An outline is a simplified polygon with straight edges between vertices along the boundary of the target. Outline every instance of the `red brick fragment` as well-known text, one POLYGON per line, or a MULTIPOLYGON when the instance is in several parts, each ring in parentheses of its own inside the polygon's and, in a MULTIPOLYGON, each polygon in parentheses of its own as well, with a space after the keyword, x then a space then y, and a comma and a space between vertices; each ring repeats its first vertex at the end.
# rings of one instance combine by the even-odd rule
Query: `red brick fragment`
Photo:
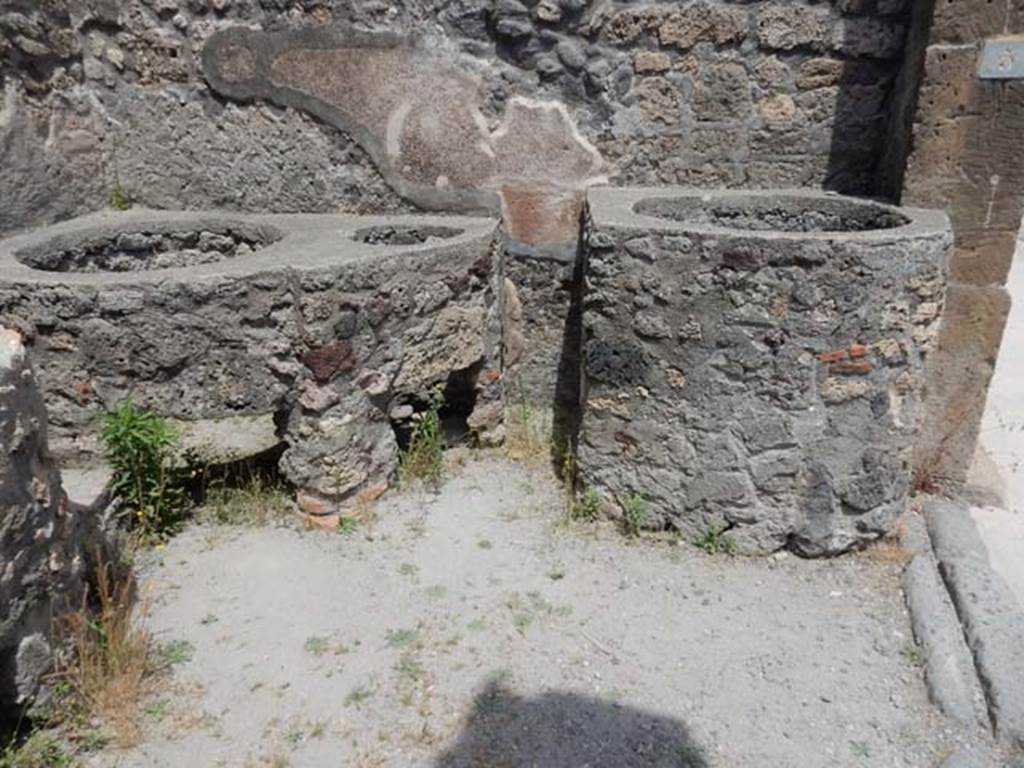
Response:
POLYGON ((859 344, 852 344, 849 348, 849 356, 852 358, 857 359, 865 357, 869 354, 869 350, 866 346, 859 344))
POLYGON ((347 340, 335 340, 323 346, 308 351, 302 358, 302 362, 312 373, 318 383, 326 383, 339 373, 352 370, 355 365, 355 357, 351 343, 347 340))
POLYGON ((824 353, 818 355, 818 360, 824 363, 834 363, 846 359, 849 353, 846 349, 839 349, 824 353))
POLYGON ((80 382, 75 385, 75 394, 78 402, 83 405, 89 402, 92 398, 93 390, 90 382, 80 382))
POLYGON ((323 499, 300 490, 296 495, 296 503, 299 508, 306 516, 319 517, 329 516, 336 512, 334 505, 323 499))
POLYGON ((862 360, 857 362, 840 362, 832 364, 829 370, 831 374, 850 375, 864 375, 870 373, 873 369, 873 365, 870 361, 862 360))

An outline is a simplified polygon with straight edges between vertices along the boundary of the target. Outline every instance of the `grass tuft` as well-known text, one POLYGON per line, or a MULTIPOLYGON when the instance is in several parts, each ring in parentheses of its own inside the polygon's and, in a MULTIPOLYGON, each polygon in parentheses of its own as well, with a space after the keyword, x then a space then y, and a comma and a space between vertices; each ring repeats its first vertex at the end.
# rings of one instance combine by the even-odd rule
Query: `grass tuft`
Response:
POLYGON ((603 502, 599 493, 594 488, 588 488, 580 497, 574 500, 571 509, 571 515, 572 519, 581 521, 592 522, 596 521, 600 516, 603 506, 603 502))
POLYGON ((550 414, 531 405, 525 398, 521 398, 518 403, 508 406, 505 413, 505 429, 506 433, 505 450, 510 459, 531 464, 542 464, 551 460, 552 452, 552 423, 550 414))
POLYGON ((207 489, 203 505, 197 512, 196 516, 202 522, 226 525, 241 525, 264 526, 285 520, 291 515, 292 507, 289 497, 282 487, 263 476, 253 472, 237 486, 215 485, 207 489))
POLYGON ((418 479, 436 488, 441 484, 444 476, 444 456, 446 444, 440 417, 440 411, 444 401, 442 390, 436 389, 433 393, 427 410, 414 415, 414 427, 408 448, 400 455, 399 480, 403 485, 418 479))
POLYGON ((727 527, 710 527, 701 538, 696 541, 696 545, 710 555, 723 554, 733 555, 736 551, 736 546, 735 539, 726 533, 727 527))
POLYGON ((133 205, 133 201, 130 195, 129 196, 118 180, 112 190, 110 196, 110 207, 119 211, 125 211, 130 209, 133 205))
POLYGON ((87 605, 61 619, 58 631, 70 650, 59 661, 56 672, 58 680, 65 684, 73 699, 72 704, 85 712, 90 718, 102 721, 109 729, 114 740, 124 747, 135 743, 139 735, 138 719, 141 703, 148 690, 148 677, 154 671, 151 638, 137 617, 133 581, 126 569, 101 561, 96 572, 94 606, 87 605))
POLYGON ((0 752, 0 768, 73 768, 77 763, 72 753, 64 741, 54 733, 47 731, 35 731, 22 744, 13 738, 0 752))
POLYGON ((623 526, 625 531, 628 536, 638 536, 644 527, 648 524, 649 516, 646 503, 642 496, 638 494, 633 494, 624 500, 622 505, 623 515, 623 526))

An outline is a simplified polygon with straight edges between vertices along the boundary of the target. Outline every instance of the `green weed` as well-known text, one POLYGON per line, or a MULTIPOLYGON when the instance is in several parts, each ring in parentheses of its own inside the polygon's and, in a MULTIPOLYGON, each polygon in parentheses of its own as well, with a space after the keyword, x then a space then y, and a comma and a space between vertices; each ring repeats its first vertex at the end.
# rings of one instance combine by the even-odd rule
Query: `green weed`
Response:
POLYGON ((432 393, 429 405, 426 411, 414 415, 414 427, 408 448, 400 455, 399 478, 401 483, 405 484, 417 479, 421 480, 436 488, 440 485, 444 475, 444 456, 446 444, 440 417, 440 411, 444 402, 443 391, 439 388, 432 393))
POLYGON ((623 513, 623 524, 626 534, 630 536, 638 536, 648 522, 648 512, 646 503, 642 496, 634 494, 625 499, 622 505, 623 513))
POLYGON ((131 401, 124 401, 112 411, 104 415, 101 432, 106 456, 113 470, 111 489, 121 499, 131 527, 139 529, 145 535, 162 537, 178 529, 188 505, 188 500, 184 487, 183 471, 176 466, 178 435, 165 419, 150 411, 137 408, 131 401))
POLYGON ((337 530, 340 535, 347 536, 352 536, 358 531, 360 523, 355 517, 345 517, 340 518, 337 530))
POLYGON ((35 731, 21 745, 13 738, 0 753, 0 768, 72 768, 77 764, 72 753, 68 749, 65 743, 53 733, 45 731, 35 731))
POLYGON ((145 716, 158 722, 163 720, 170 712, 170 703, 164 699, 160 699, 147 704, 142 708, 142 712, 145 716))
POLYGON ((589 522, 595 521, 599 518, 603 504, 600 494, 594 488, 588 488, 581 497, 575 500, 572 506, 571 513, 572 518, 577 520, 589 522))
POLYGON ((130 209, 133 205, 133 200, 122 187, 118 180, 110 194, 110 207, 119 211, 125 211, 130 209))
POLYGON ((696 545, 710 555, 722 554, 734 555, 736 551, 736 546, 735 539, 726 533, 727 528, 710 527, 700 539, 696 541, 696 545))
POLYGON ((861 757, 870 757, 871 753, 870 745, 866 742, 851 740, 849 743, 851 752, 854 756, 861 757))
POLYGON ((386 633, 386 641, 389 647, 395 648, 406 647, 413 645, 419 640, 419 629, 406 629, 404 630, 391 630, 386 633))
POLYGON ((369 688, 365 686, 358 686, 350 691, 345 698, 343 703, 347 706, 359 706, 373 695, 373 691, 369 688))
POLYGON ((572 606, 556 606, 547 601, 540 592, 531 591, 526 594, 525 599, 517 593, 513 593, 506 601, 506 605, 511 613, 512 625, 521 635, 525 635, 526 631, 535 621, 555 616, 565 617, 572 613, 572 606))
POLYGON ((422 679, 426 674, 426 669, 412 651, 407 651, 402 654, 399 659, 394 668, 399 676, 400 680, 409 683, 415 683, 422 679))
POLYGON ((181 664, 186 663, 192 659, 195 651, 194 647, 188 640, 174 640, 158 645, 155 649, 154 654, 156 661, 156 669, 162 669, 181 664))
POLYGON ((924 649, 915 642, 908 642, 903 649, 902 653, 907 662, 916 667, 923 666, 926 660, 924 649))
POLYGON ((321 656, 327 653, 330 649, 330 645, 329 638, 321 636, 311 636, 306 639, 304 646, 304 650, 316 656, 321 656))

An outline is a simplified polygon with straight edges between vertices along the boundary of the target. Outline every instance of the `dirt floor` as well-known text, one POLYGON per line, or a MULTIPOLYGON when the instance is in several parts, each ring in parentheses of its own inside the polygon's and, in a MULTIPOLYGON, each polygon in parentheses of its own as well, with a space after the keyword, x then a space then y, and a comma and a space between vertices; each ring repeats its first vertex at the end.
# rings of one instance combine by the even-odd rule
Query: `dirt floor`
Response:
POLYGON ((759 560, 707 555, 690 544, 628 540, 608 525, 565 525, 562 493, 544 470, 532 470, 493 457, 469 461, 437 494, 389 495, 378 504, 376 525, 346 534, 285 527, 243 528, 193 526, 153 555, 143 572, 151 628, 160 642, 177 643, 183 660, 146 709, 146 739, 131 751, 106 750, 92 757, 90 766, 393 766, 519 768, 758 766, 936 766, 959 745, 975 737, 945 719, 929 704, 898 583, 900 561, 889 548, 828 561, 807 561, 783 555, 759 560))

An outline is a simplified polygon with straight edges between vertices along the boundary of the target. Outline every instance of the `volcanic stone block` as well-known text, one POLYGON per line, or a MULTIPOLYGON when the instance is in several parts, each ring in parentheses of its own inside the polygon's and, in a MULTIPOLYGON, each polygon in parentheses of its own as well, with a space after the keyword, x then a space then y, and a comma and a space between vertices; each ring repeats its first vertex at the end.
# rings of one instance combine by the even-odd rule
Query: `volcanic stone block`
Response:
POLYGON ((649 527, 673 526, 692 538, 727 528, 742 551, 767 552, 788 545, 807 556, 838 553, 889 531, 903 507, 910 482, 909 453, 918 423, 922 363, 934 337, 943 299, 950 235, 944 214, 905 210, 813 192, 707 194, 670 190, 598 190, 591 192, 584 315, 585 402, 578 460, 583 481, 619 505, 640 496, 649 527))
POLYGON ((46 412, 18 332, 0 327, 0 561, 3 565, 0 571, 0 722, 17 719, 16 708, 30 701, 38 691, 53 658, 49 642, 53 615, 68 606, 77 607, 81 598, 85 566, 83 529, 62 492, 59 472, 48 454, 46 412))

